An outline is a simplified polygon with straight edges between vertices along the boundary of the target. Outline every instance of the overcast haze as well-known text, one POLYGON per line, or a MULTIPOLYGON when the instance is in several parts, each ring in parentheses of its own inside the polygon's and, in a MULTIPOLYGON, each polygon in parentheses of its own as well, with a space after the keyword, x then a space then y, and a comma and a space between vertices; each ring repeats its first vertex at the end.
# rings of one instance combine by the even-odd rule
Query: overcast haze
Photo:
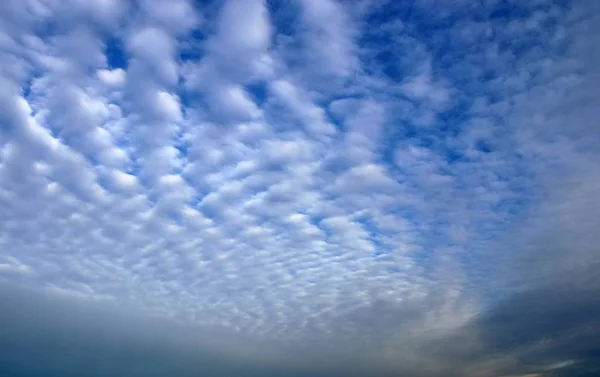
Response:
POLYGON ((4 0, 0 8, 0 375, 8 377, 133 376, 442 376, 505 377, 598 376, 600 370, 600 3, 595 0, 237 0, 217 1, 157 0, 4 0))

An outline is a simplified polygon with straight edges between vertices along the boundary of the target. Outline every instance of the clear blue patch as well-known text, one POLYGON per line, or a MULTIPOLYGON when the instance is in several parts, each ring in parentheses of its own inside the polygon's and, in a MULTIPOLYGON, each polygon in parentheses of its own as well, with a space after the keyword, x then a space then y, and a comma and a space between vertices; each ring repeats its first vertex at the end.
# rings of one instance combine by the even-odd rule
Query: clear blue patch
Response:
POLYGON ((292 36, 297 33, 299 26, 298 17, 301 12, 301 10, 296 3, 284 0, 267 0, 267 7, 271 15, 271 21, 279 36, 292 36))
POLYGON ((22 87, 22 93, 23 97, 29 100, 29 98, 32 93, 31 94, 32 88, 32 86, 35 81, 39 76, 37 75, 32 75, 31 77, 26 80, 22 87))
POLYGON ((179 57, 180 61, 196 61, 201 59, 204 53, 204 49, 203 44, 206 41, 207 35, 204 30, 200 29, 195 29, 190 32, 183 41, 180 42, 179 57))
POLYGON ((109 38, 106 42, 105 53, 107 61, 108 67, 111 69, 121 68, 126 70, 128 58, 121 40, 117 38, 109 38))
POLYGON ((247 84, 245 88, 248 93, 256 104, 257 106, 262 107, 268 98, 268 89, 266 83, 262 81, 254 82, 247 84))
POLYGON ((476 142, 476 147, 478 151, 485 153, 489 153, 493 150, 491 145, 488 141, 484 140, 480 140, 476 142))

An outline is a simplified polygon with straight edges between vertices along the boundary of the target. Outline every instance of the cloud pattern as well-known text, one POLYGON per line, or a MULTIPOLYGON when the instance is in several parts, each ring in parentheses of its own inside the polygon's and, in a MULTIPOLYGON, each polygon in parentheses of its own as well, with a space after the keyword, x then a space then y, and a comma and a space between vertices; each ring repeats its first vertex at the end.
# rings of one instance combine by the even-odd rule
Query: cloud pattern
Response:
POLYGON ((230 0, 207 5, 183 0, 106 1, 10 0, 0 13, 0 280, 58 295, 122 307, 185 324, 225 330, 253 338, 295 344, 339 345, 344 339, 393 365, 407 345, 422 329, 446 334, 488 321, 485 306, 516 286, 537 289, 540 281, 571 281, 574 273, 597 259, 587 228, 571 227, 581 234, 571 270, 540 255, 538 239, 555 232, 556 258, 561 259, 572 244, 563 224, 570 208, 588 224, 595 224, 585 206, 599 196, 592 183, 578 191, 568 187, 598 180, 597 72, 594 44, 600 35, 599 10, 593 1, 418 1, 398 2, 311 0, 288 1, 230 0), (547 266, 535 279, 516 267, 547 266), (551 197, 555 207, 540 205, 551 197), (577 194, 589 199, 573 202, 577 194), (568 186, 565 175, 577 181, 568 186))

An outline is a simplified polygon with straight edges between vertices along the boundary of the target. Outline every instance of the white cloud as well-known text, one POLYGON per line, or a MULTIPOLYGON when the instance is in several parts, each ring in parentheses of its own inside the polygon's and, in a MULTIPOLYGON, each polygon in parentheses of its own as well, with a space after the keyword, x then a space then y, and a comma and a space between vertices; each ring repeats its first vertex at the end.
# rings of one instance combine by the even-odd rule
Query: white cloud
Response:
POLYGON ((260 110, 245 91, 239 86, 235 85, 219 88, 214 101, 215 112, 220 112, 235 119, 242 120, 249 120, 258 118, 261 114, 260 110))
POLYGON ((6 273, 29 274, 33 272, 30 267, 22 263, 14 257, 10 256, 6 258, 5 263, 0 263, 0 273, 6 273))
POLYGON ((302 122, 307 131, 319 138, 323 135, 327 136, 335 132, 335 127, 327 121, 325 111, 321 108, 315 105, 307 98, 303 98, 298 89, 291 82, 284 80, 278 80, 271 83, 271 88, 275 96, 299 118, 302 122))
POLYGON ((119 87, 123 85, 126 79, 126 74, 124 70, 120 68, 117 68, 112 70, 108 69, 103 69, 99 70, 97 74, 99 79, 107 85, 113 87, 119 87))
POLYGON ((270 45, 271 31, 268 12, 263 0, 242 1, 240 0, 230 0, 225 3, 222 10, 218 24, 218 43, 224 46, 215 46, 215 48, 228 49, 223 53, 259 53, 267 49, 270 45))
POLYGON ((326 75, 341 76, 350 76, 357 68, 356 46, 353 40, 354 29, 347 12, 342 3, 334 0, 301 0, 300 4, 302 11, 302 17, 307 29, 307 33, 304 37, 307 48, 308 64, 314 64, 313 69, 326 75))
POLYGON ((184 33, 197 26, 202 21, 201 16, 188 0, 178 0, 172 1, 167 4, 160 0, 143 0, 141 6, 142 11, 155 23, 175 34, 184 33))
MULTIPOLYGON (((462 325, 477 309, 476 273, 462 263, 471 255, 485 264, 488 244, 522 211, 535 209, 535 197, 569 169, 596 161, 595 84, 591 63, 572 63, 581 52, 560 52, 560 37, 551 55, 535 44, 549 41, 543 34, 533 37, 531 50, 498 31, 500 21, 486 20, 481 26, 460 12, 451 23, 444 14, 458 11, 447 3, 429 22, 449 22, 438 38, 451 38, 454 50, 416 27, 426 13, 406 22, 404 32, 387 35, 394 28, 364 24, 373 10, 363 3, 360 12, 339 1, 300 1, 289 19, 266 2, 230 0, 217 9, 186 1, 169 4, 148 0, 126 9, 117 1, 71 2, 71 11, 54 1, 12 2, 1 18, 0 91, 0 203, 0 273, 4 279, 83 299, 106 300, 197 325, 226 327, 254 338, 291 341, 349 339, 390 356, 402 343, 393 328, 369 327, 379 313, 361 316, 380 305, 393 312, 407 307, 422 315, 403 328, 447 330, 462 325), (110 42, 126 64, 121 68, 112 68, 105 50, 110 42), (65 26, 54 30, 35 27, 36 21, 65 26), (121 19, 121 27, 109 21, 109 14, 121 19), (360 41, 381 32, 373 43, 360 41), (591 105, 581 108, 569 98, 591 105)), ((533 14, 509 26, 528 33, 543 23, 533 14)), ((566 38, 578 39, 577 20, 560 21, 566 38)))
POLYGON ((409 78, 405 83, 401 85, 401 88, 408 97, 415 100, 427 100, 431 102, 433 106, 438 108, 443 107, 449 102, 449 95, 448 90, 443 87, 438 87, 431 82, 431 77, 429 73, 424 73, 415 77, 409 78))
POLYGON ((133 61, 131 63, 134 67, 129 68, 130 75, 136 75, 129 79, 137 81, 152 78, 159 81, 162 85, 173 85, 177 83, 178 77, 178 67, 173 59, 176 47, 172 36, 160 29, 155 27, 145 27, 145 28, 134 31, 127 42, 128 48, 133 57, 133 61), (145 77, 142 75, 150 75, 145 77))
POLYGON ((115 182, 114 183, 119 189, 124 190, 132 190, 138 185, 138 181, 136 176, 118 170, 114 170, 110 172, 111 179, 115 182))

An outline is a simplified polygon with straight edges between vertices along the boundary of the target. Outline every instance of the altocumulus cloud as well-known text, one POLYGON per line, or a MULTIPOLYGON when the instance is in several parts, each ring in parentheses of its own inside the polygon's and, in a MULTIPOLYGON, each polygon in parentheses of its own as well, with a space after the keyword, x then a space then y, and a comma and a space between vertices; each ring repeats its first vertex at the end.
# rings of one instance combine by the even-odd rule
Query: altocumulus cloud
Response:
POLYGON ((595 0, 368 1, 299 0, 287 1, 231 0, 221 2, 141 0, 6 0, 0 13, 0 368, 5 376, 230 376, 388 375, 393 376, 590 376, 600 374, 600 249, 600 175, 599 76, 600 6, 595 0))

